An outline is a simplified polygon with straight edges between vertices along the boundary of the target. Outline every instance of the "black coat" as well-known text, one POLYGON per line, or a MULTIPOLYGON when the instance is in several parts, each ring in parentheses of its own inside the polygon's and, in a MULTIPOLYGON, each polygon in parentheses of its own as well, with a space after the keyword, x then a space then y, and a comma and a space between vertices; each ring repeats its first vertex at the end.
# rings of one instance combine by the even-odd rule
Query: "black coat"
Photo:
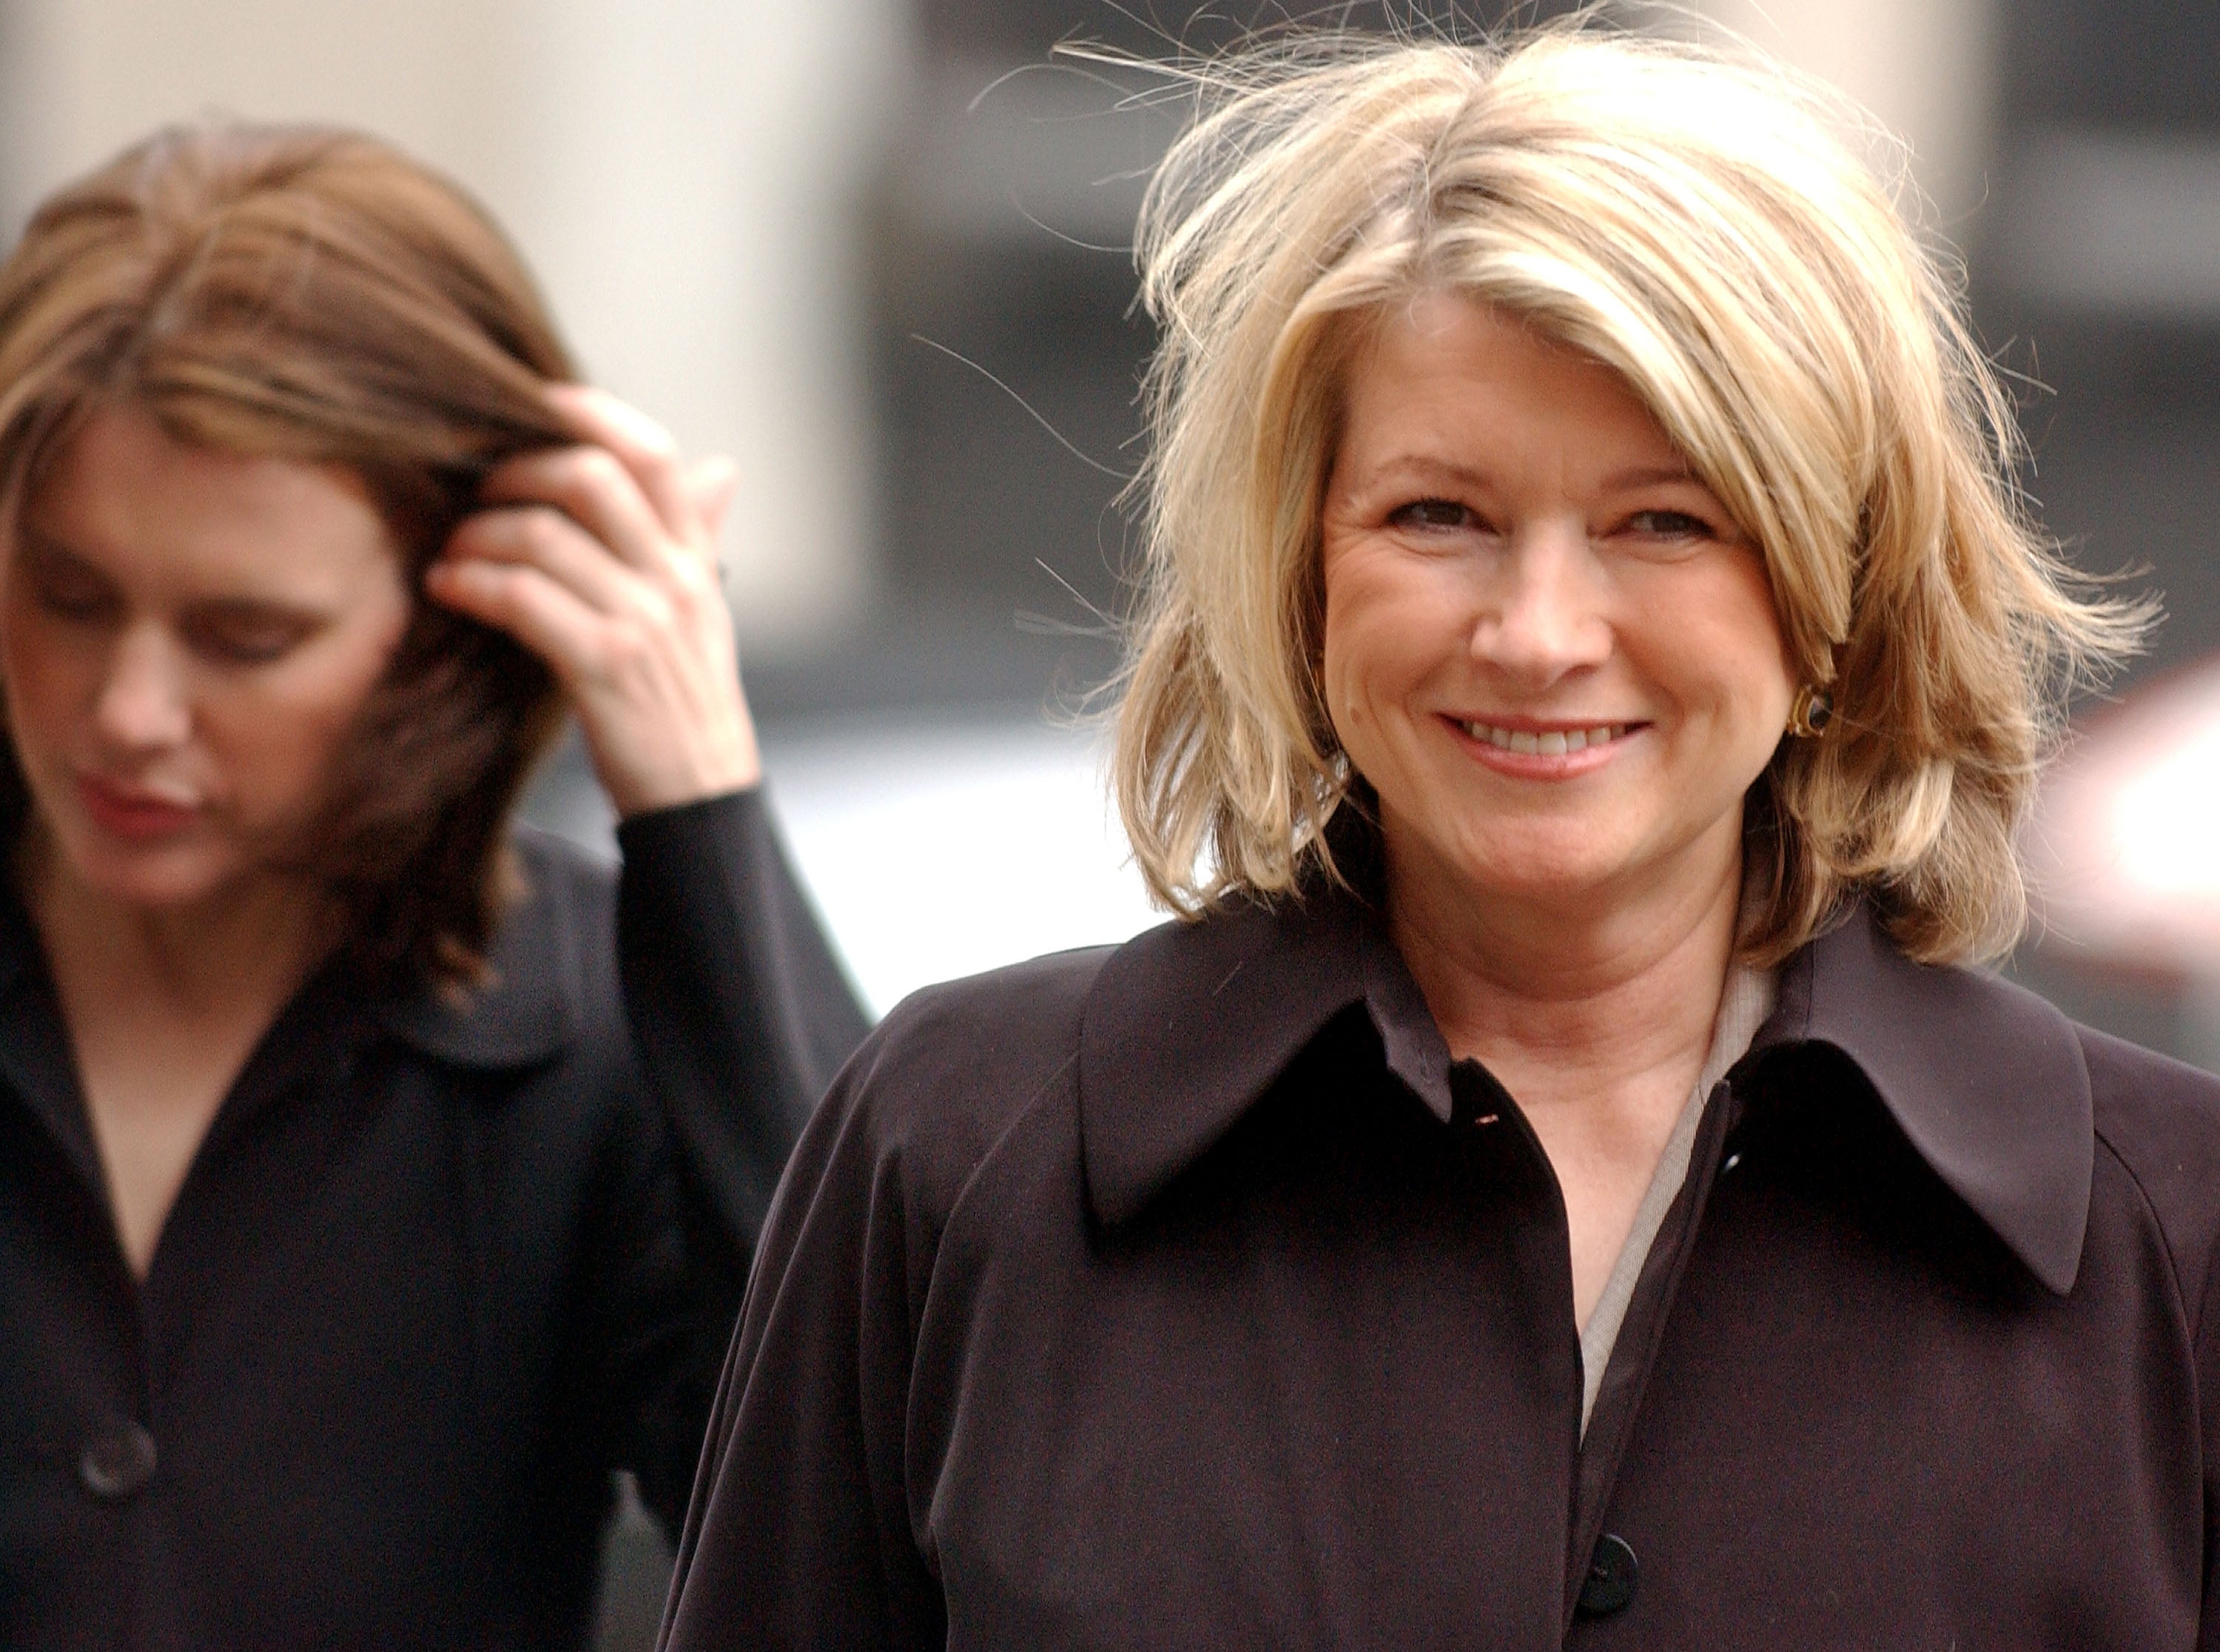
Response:
POLYGON ((757 1649, 1673 1649, 2180 1652, 2220 1647, 2220 1082, 2085 1029, 1992 976, 1910 963, 1861 913, 1784 967, 1776 1012, 1706 1103, 1687 1182, 1649 1255, 1585 1436, 1566 1222, 1555 1175, 1515 1101, 1477 1063, 1453 1061, 1394 947, 1355 899, 1319 893, 1306 907, 1238 910, 920 994, 895 1012, 852 1062, 802 1139, 767 1228, 681 1553, 670 1652, 757 1649))
POLYGON ((0 1648, 575 1648, 589 1633, 598 1533, 620 1466, 676 1529, 756 1231, 792 1138, 864 1023, 783 859, 760 798, 745 794, 640 818, 622 828, 622 880, 548 838, 521 839, 531 891, 494 944, 495 983, 462 1007, 433 994, 365 998, 335 965, 313 980, 284 1012, 226 1098, 178 1195, 142 1287, 122 1259, 53 988, 34 932, 12 901, 0 917, 0 1648), (664 1081, 659 1099, 644 1084, 619 987, 619 957, 643 1042, 664 1081))

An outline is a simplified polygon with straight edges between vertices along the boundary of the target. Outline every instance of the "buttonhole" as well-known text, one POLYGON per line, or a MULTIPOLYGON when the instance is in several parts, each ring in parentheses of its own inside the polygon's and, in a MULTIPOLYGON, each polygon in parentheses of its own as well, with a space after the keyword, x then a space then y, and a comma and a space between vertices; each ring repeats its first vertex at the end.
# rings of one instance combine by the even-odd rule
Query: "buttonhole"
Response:
POLYGON ((1475 1127, 1480 1127, 1493 1125, 1500 1121, 1500 1113, 1490 1113, 1477 1117, 1473 1121, 1475 1127))

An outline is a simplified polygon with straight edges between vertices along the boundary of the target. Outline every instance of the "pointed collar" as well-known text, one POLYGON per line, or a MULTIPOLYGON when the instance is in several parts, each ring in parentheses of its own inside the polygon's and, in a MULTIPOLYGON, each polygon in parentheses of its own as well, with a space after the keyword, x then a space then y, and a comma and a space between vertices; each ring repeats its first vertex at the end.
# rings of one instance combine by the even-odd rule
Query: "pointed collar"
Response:
POLYGON ((1777 1010, 1752 1045, 1752 1057, 1799 1044, 1831 1046, 1860 1069, 1918 1153, 2050 1290, 2064 1295, 2077 1278, 2088 1219, 2094 1160, 2093 1101, 2082 1046, 2072 1023, 2046 1000, 1986 971, 1916 964, 1892 945, 1871 910, 1861 906, 1836 928, 1799 952, 1783 970, 1777 1010))
MULTIPOLYGON (((1381 1037, 1388 1067, 1438 1114, 1448 1117, 1450 1051, 1374 910, 1347 892, 1314 890, 1300 902, 1227 907, 1198 922, 1153 929, 1113 953, 1095 978, 1083 1013, 1077 1069, 1084 1182, 1095 1216, 1112 1225, 1131 1219, 1233 1125, 1337 1015, 1361 1003, 1381 1037)), ((1918 965, 1903 957, 1862 907, 1784 965, 1778 1005, 1752 1046, 1751 1057, 1801 1044, 1833 1047, 1859 1068, 1916 1150, 2049 1288, 2063 1294, 2076 1278, 2087 1218, 2093 1160, 2092 1102, 2079 1041, 2067 1018, 2037 997, 1984 972, 1918 965)))

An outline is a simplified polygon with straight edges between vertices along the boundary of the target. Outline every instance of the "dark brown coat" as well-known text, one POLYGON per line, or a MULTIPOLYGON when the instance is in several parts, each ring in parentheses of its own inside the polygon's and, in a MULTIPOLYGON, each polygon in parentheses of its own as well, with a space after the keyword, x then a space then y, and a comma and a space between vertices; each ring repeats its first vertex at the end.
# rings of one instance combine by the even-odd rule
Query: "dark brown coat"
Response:
POLYGON ((800 1145, 768 1227, 690 1517, 665 1641, 671 1648, 1559 1648, 2185 1649, 2220 1645, 2212 1585, 2220 1395, 2220 1082, 2085 1029, 1992 976, 1911 964, 1861 912, 1785 967, 1777 1012, 1708 1101, 1688 1181, 1649 1257, 1584 1443, 1566 1225, 1555 1178, 1514 1101, 1476 1064, 1453 1063, 1399 957, 1356 900, 1319 895, 1302 909, 1238 911, 922 994, 896 1012, 848 1068, 800 1145))

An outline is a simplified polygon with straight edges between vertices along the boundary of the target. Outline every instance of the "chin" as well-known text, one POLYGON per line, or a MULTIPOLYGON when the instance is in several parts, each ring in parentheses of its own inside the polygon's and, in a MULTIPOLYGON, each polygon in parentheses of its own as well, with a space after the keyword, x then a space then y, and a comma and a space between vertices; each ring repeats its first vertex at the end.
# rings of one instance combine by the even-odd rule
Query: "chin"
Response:
POLYGON ((80 826, 75 831, 55 833, 59 855, 66 874, 86 889, 113 901, 154 909, 190 907, 213 895, 238 876, 233 857, 207 842, 147 845, 119 844, 90 826, 80 826))
POLYGON ((1630 857, 1615 845, 1599 844, 1585 834, 1551 831, 1491 834, 1485 841, 1465 843, 1456 860, 1459 870, 1474 888, 1524 899, 1550 898, 1576 904, 1582 897, 1608 891, 1625 876, 1630 857))
POLYGON ((184 908, 198 904, 220 890, 228 880, 188 867, 136 866, 84 869, 79 874, 86 885, 114 901, 151 909, 184 908))
POLYGON ((1491 896, 1525 906, 1542 905, 1558 908, 1569 916, 1588 910, 1594 902, 1609 901, 1617 890, 1613 878, 1584 867, 1550 865, 1525 865, 1512 869, 1497 866, 1478 870, 1474 877, 1473 890, 1484 900, 1491 896))

